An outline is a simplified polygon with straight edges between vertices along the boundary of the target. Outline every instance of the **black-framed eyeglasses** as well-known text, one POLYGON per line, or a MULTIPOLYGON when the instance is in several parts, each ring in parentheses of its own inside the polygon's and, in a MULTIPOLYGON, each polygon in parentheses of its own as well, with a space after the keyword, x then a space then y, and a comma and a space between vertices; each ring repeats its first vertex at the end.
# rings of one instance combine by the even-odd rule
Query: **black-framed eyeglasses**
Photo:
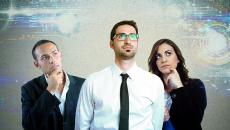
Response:
POLYGON ((132 33, 128 34, 122 33, 118 33, 120 34, 115 34, 113 38, 114 40, 116 37, 117 40, 122 41, 126 40, 126 39, 128 36, 131 41, 139 40, 137 39, 139 38, 138 34, 132 33))

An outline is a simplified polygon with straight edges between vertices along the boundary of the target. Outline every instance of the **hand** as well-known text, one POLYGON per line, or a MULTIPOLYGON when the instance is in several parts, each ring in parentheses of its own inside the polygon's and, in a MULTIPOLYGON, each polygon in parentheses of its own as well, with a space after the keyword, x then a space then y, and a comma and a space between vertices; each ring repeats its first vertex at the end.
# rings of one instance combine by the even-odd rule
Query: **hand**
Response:
POLYGON ((46 74, 48 87, 47 88, 48 91, 51 92, 55 91, 57 88, 58 90, 58 88, 62 83, 63 79, 62 81, 62 71, 58 70, 56 70, 52 71, 50 74, 46 74))
POLYGON ((164 108, 164 122, 169 120, 170 116, 169 114, 169 110, 165 107, 164 108))
POLYGON ((167 84, 167 88, 169 92, 173 90, 173 89, 177 89, 178 88, 183 87, 183 85, 181 81, 180 77, 176 69, 172 69, 169 75, 168 76, 166 82, 167 80, 166 86, 167 84))

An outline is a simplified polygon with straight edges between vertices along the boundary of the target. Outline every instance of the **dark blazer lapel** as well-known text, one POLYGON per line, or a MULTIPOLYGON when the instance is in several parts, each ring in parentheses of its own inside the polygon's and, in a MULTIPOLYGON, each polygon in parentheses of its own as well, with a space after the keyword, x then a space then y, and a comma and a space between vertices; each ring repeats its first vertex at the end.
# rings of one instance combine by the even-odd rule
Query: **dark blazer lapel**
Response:
MULTIPOLYGON (((43 93, 44 89, 45 91, 48 86, 47 82, 44 75, 41 75, 39 78, 39 82, 42 88, 41 87, 43 93)), ((58 114, 61 116, 62 116, 61 113, 59 106, 58 106, 54 109, 57 109, 58 114)), ((58 101, 60 102, 59 99, 58 101)))
POLYGON ((48 84, 47 83, 44 75, 41 75, 39 78, 39 82, 41 85, 43 90, 45 90, 47 88, 48 84))
POLYGON ((82 84, 84 81, 84 80, 77 77, 76 77, 69 75, 68 75, 70 83, 68 92, 67 93, 66 98, 66 102, 71 101, 69 100, 73 100, 75 104, 76 103, 77 103, 78 98, 82 84))
POLYGON ((74 114, 73 112, 75 108, 74 107, 77 102, 77 98, 75 97, 77 97, 76 93, 77 93, 79 87, 76 85, 76 81, 77 83, 76 78, 75 80, 72 76, 68 75, 69 81, 70 81, 68 93, 67 91, 66 96, 65 107, 64 112, 65 110, 64 115, 64 121, 66 118, 66 116, 71 116, 68 114, 74 114))
POLYGON ((78 77, 70 75, 67 74, 69 79, 70 84, 69 85, 69 89, 66 94, 66 98, 64 106, 64 114, 63 118, 64 120, 63 124, 64 130, 70 130, 74 129, 75 119, 75 115, 77 104, 78 99, 81 87, 85 79, 78 77))

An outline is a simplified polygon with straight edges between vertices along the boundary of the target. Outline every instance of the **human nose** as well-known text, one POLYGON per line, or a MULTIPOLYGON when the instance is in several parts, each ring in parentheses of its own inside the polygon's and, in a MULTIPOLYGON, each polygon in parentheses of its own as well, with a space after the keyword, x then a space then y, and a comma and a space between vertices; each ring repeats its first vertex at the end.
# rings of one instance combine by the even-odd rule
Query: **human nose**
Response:
POLYGON ((166 56, 162 56, 161 60, 162 62, 166 62, 167 60, 166 56))
POLYGON ((52 64, 54 63, 54 57, 51 55, 49 58, 49 63, 52 64))
POLYGON ((126 35, 125 42, 126 43, 130 43, 131 40, 130 39, 129 35, 126 35))

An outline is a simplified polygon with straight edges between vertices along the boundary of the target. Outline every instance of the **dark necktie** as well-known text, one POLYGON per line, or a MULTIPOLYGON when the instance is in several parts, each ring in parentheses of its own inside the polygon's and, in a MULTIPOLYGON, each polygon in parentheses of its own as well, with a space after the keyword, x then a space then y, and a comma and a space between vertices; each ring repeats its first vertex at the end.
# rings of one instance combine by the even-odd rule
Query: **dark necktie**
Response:
POLYGON ((128 130, 129 128, 129 98, 127 84, 127 78, 129 77, 128 74, 121 74, 122 78, 122 81, 120 91, 120 117, 119 126, 119 130, 128 130))

